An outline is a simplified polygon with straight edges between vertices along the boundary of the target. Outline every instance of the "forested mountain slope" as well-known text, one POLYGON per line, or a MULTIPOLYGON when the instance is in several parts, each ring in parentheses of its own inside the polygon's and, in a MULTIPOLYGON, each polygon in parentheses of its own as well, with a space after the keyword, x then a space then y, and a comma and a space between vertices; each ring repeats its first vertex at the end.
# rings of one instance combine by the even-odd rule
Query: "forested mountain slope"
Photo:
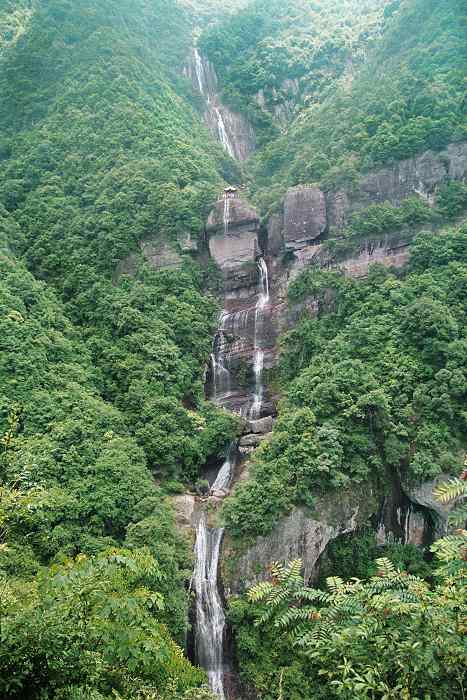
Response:
POLYGON ((270 12, 270 4, 258 0, 223 26, 206 31, 201 44, 220 67, 220 74, 225 80, 226 96, 249 111, 264 136, 262 146, 252 166, 252 187, 263 207, 274 206, 284 187, 304 182, 320 182, 325 189, 355 182, 360 172, 397 160, 405 159, 430 148, 438 149, 453 141, 466 139, 465 79, 467 18, 463 0, 448 0, 444 3, 429 0, 386 2, 309 3, 305 2, 279 3, 274 12, 270 12), (294 106, 282 125, 274 117, 274 110, 290 103, 294 106), (260 89, 265 99, 257 100, 260 89))
POLYGON ((183 642, 187 621, 187 595, 183 589, 190 557, 186 542, 177 536, 165 494, 157 488, 151 476, 196 481, 200 465, 223 450, 236 421, 204 402, 202 376, 217 308, 213 299, 204 297, 205 272, 188 257, 183 270, 158 274, 141 264, 133 278, 116 278, 117 265, 149 235, 175 242, 179 234, 199 236, 209 204, 221 185, 224 156, 196 115, 189 87, 181 77, 181 65, 190 42, 189 15, 172 3, 56 2, 3 3, 1 18, 1 234, 1 434, 5 435, 2 459, 2 537, 10 543, 2 554, 2 572, 9 577, 4 643, 9 650, 1 671, 1 695, 8 698, 43 692, 62 693, 136 692, 143 682, 152 683, 169 698, 203 682, 204 676, 182 661, 170 635, 183 642), (47 563, 82 553, 90 556, 121 545, 137 547, 149 546, 156 560, 146 553, 65 565, 62 593, 55 586, 55 569, 36 574, 47 563), (109 625, 110 636, 125 634, 113 651, 104 640, 102 625, 93 637, 88 626, 78 633, 74 615, 102 619, 102 609, 111 603, 112 590, 121 597, 119 618, 109 625), (72 596, 83 596, 93 577, 110 582, 82 610, 72 596), (149 647, 153 644, 166 655, 157 667, 149 647), (54 640, 58 625, 68 632, 54 640), (48 600, 56 600, 48 618, 48 600), (26 635, 6 631, 26 628, 26 635), (97 666, 84 660, 91 653, 97 666), (119 663, 126 672, 111 671, 119 663), (138 677, 130 669, 142 665, 138 677), (64 658, 76 653, 76 663, 64 658), (157 596, 164 594, 163 611, 157 596))
MULTIPOLYGON (((466 121, 467 7, 460 0, 7 0, 0 0, 0 634, 0 696, 13 700, 195 700, 255 698, 358 697, 340 665, 352 632, 346 626, 329 653, 322 646, 312 662, 279 634, 261 599, 230 598, 242 588, 242 558, 256 542, 267 542, 284 517, 299 512, 312 517, 322 498, 344 501, 350 488, 388 504, 387 489, 459 472, 466 443, 465 407, 466 121), (223 106, 244 127, 257 151, 242 164, 229 157, 221 131, 223 106), (215 669, 204 663, 196 644, 211 623, 218 641, 215 669), (390 202, 374 194, 365 178, 390 182, 390 202), (229 477, 217 491, 211 474, 227 467, 229 477), (288 234, 291 227, 312 227, 313 236, 288 234), (337 224, 333 202, 345 201, 347 207, 337 224), (377 248, 385 268, 368 265, 377 248), (304 211, 286 203, 304 196, 304 211), (195 529, 197 564, 192 576, 195 529), (221 548, 225 528, 230 550, 221 548)), ((439 587, 401 579, 384 565, 383 584, 397 597, 376 602, 392 610, 393 656, 415 643, 417 624, 423 627, 427 658, 444 666, 440 685, 412 668, 400 689, 385 657, 361 698, 405 691, 403 697, 463 698, 458 539, 437 546, 445 566, 439 587), (428 625, 421 609, 429 601, 435 611, 428 625)), ((385 553, 418 574, 432 577, 432 566, 423 559, 437 526, 426 523, 416 546, 385 541, 385 553)), ((375 531, 361 506, 346 531, 359 553, 368 539, 376 551, 375 531)), ((310 593, 302 591, 298 563, 276 576, 280 586, 292 581, 294 620, 310 593)), ((375 664, 376 647, 361 645, 352 657, 359 674, 375 664)), ((363 585, 352 605, 358 634, 373 584, 363 585)), ((254 562, 255 576, 265 577, 260 556, 254 562)))

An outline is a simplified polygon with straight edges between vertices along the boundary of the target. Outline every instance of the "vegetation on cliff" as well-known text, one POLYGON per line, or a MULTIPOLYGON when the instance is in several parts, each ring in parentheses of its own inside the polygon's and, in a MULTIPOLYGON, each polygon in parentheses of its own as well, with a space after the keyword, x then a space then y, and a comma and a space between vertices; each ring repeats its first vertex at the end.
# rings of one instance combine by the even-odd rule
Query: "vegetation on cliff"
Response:
POLYGON ((376 559, 376 574, 367 580, 353 579, 347 582, 337 576, 329 577, 324 589, 313 589, 304 584, 300 560, 285 566, 278 564, 272 565, 269 579, 250 590, 248 597, 231 602, 230 614, 238 629, 237 640, 243 678, 254 686, 264 700, 312 698, 316 700, 431 697, 435 700, 463 698, 465 687, 465 561, 465 534, 440 540, 432 548, 437 561, 436 584, 432 589, 423 579, 398 569, 386 558, 376 559))
MULTIPOLYGON (((239 429, 239 419, 205 401, 203 379, 219 309, 212 267, 203 256, 205 220, 224 180, 246 180, 264 211, 277 206, 287 185, 319 181, 324 188, 356 181, 363 170, 465 138, 465 7, 461 0, 305 0, 224 0, 4 0, 0 1, 0 609, 1 623, 0 696, 17 700, 213 700, 204 675, 184 657, 190 599, 186 584, 193 564, 188 541, 177 531, 167 494, 195 485, 205 464, 215 464, 239 429), (183 64, 203 25, 199 45, 216 65, 227 102, 251 117, 262 145, 243 173, 203 126, 201 99, 183 76, 183 64), (176 269, 154 270, 142 257, 141 242, 177 251, 181 261, 176 269)), ((224 507, 230 533, 240 538, 265 533, 295 504, 312 508, 320 493, 384 477, 388 467, 407 479, 428 478, 456 468, 465 439, 465 249, 466 225, 440 235, 419 236, 408 269, 400 274, 377 268, 361 283, 333 274, 308 271, 290 287, 290 299, 319 298, 319 318, 303 320, 283 338, 280 373, 283 402, 272 440, 257 451, 250 479, 224 507)), ((257 603, 241 601, 232 610, 246 677, 265 693, 277 679, 271 668, 287 664, 279 687, 287 700, 315 691, 315 672, 327 667, 329 683, 355 682, 355 676, 339 677, 338 665, 352 635, 363 630, 360 619, 352 631, 346 617, 333 648, 311 662, 287 648, 290 640, 270 626, 251 629, 257 603)), ((378 669, 385 684, 389 657, 410 645, 423 605, 432 607, 433 635, 444 624, 441 639, 427 640, 428 657, 450 653, 439 691, 456 681, 458 646, 452 620, 456 595, 444 579, 433 591, 410 579, 414 619, 402 608, 386 623, 394 639, 378 669)), ((450 183, 438 196, 436 211, 411 198, 399 209, 382 204, 352 217, 347 238, 384 234, 396 223, 407 227, 458 218, 467 204, 465 183, 450 183)), ((424 564, 416 553, 387 551, 420 574, 424 564)), ((359 606, 372 603, 371 582, 351 589, 359 606)), ((369 642, 351 668, 372 664, 378 649, 369 642)))
POLYGON ((280 9, 270 3, 257 0, 224 25, 208 30, 201 45, 219 65, 226 96, 249 112, 264 138, 262 147, 251 163, 251 187, 264 210, 275 208, 284 188, 305 182, 319 182, 324 189, 355 183, 362 171, 396 160, 405 159, 429 149, 439 149, 453 141, 465 139, 467 131, 465 91, 467 16, 463 0, 401 0, 381 2, 303 2, 279 3, 280 9), (290 103, 294 106, 291 114, 287 112, 283 127, 273 118, 274 110, 290 103), (259 90, 266 92, 266 105, 263 99, 257 100, 259 90), (286 81, 292 77, 298 80, 298 89, 286 81))
POLYGON ((309 270, 292 283, 289 294, 294 301, 308 297, 319 300, 318 318, 305 318, 283 338, 280 368, 284 397, 272 438, 258 449, 253 457, 250 477, 224 506, 224 517, 230 532, 241 537, 267 533, 293 505, 312 506, 322 492, 341 489, 374 477, 385 481, 388 467, 405 480, 429 480, 444 472, 461 471, 467 429, 463 409, 466 393, 465 357, 467 229, 465 225, 441 234, 420 233, 411 249, 411 261, 400 274, 375 265, 366 280, 352 280, 339 273, 309 270))

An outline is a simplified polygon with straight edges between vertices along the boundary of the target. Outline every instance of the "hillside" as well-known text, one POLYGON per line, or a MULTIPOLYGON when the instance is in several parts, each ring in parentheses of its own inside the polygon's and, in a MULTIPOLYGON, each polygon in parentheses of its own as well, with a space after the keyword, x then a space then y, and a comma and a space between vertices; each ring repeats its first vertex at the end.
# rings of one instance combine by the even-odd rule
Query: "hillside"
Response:
POLYGON ((0 697, 10 700, 354 700, 394 698, 464 698, 466 650, 462 647, 465 569, 466 336, 467 194, 467 9, 461 0, 0 0, 0 606, 1 612, 0 697))

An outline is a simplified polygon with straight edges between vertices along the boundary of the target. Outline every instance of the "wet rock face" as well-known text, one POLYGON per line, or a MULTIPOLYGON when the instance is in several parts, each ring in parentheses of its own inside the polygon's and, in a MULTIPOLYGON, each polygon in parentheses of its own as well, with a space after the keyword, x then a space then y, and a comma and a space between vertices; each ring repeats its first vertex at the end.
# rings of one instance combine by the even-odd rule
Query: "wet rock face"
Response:
POLYGON ((286 195, 284 206, 284 241, 286 250, 296 250, 319 237, 325 231, 327 223, 325 194, 316 187, 301 186, 289 189, 286 195))
POLYGON ((199 52, 197 48, 193 48, 191 52, 184 70, 185 75, 190 81, 194 90, 202 96, 205 102, 204 120, 211 133, 219 140, 226 151, 230 156, 240 161, 245 161, 254 151, 256 144, 255 134, 253 128, 246 118, 241 114, 232 110, 224 104, 221 99, 217 76, 213 65, 203 56, 199 52))
MULTIPOLYGON (((225 290, 243 289, 248 290, 255 285, 257 279, 256 260, 260 252, 258 239, 259 221, 259 216, 256 210, 239 197, 227 200, 219 200, 215 205, 209 216, 206 229, 209 241, 209 248, 210 254, 223 273, 225 282, 225 290)), ((252 292, 248 291, 248 295, 252 292)))

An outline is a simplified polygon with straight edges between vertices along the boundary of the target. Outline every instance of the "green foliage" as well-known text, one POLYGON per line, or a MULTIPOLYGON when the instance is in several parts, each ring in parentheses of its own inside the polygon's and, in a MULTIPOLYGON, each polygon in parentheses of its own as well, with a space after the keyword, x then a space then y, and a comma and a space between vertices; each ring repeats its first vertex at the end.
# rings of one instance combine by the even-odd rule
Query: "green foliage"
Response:
POLYGON ((273 208, 286 188, 300 183, 319 182, 324 189, 353 185, 362 171, 413 156, 429 149, 441 149, 451 142, 466 139, 465 87, 466 62, 465 45, 466 10, 461 0, 402 0, 398 2, 319 2, 266 3, 258 0, 220 26, 209 29, 201 45, 219 66, 226 96, 236 107, 243 108, 255 123, 262 146, 251 162, 252 191, 265 211, 273 208), (278 107, 287 127, 279 130, 273 116, 278 107), (256 95, 260 90, 265 102, 264 108, 257 103, 256 95), (297 78, 295 86, 283 80, 297 78))
POLYGON ((192 38, 189 16, 179 5, 167 0, 7 2, 0 6, 0 163, 0 415, 0 574, 6 599, 2 616, 2 696, 104 700, 112 697, 166 700, 210 697, 202 686, 205 676, 188 663, 173 639, 184 642, 188 617, 188 595, 185 585, 191 565, 187 544, 178 534, 164 491, 156 487, 152 474, 189 483, 207 459, 220 454, 237 429, 237 421, 205 403, 202 378, 218 304, 202 291, 213 281, 190 256, 182 255, 181 270, 156 272, 143 265, 139 243, 149 238, 153 247, 168 246, 180 252, 180 240, 201 233, 210 203, 221 187, 225 155, 211 139, 191 103, 191 92, 180 74, 192 38), (149 580, 135 572, 149 559, 159 572, 149 580), (103 552, 123 545, 134 550, 110 555, 103 552))
POLYGON ((346 278, 338 273, 309 270, 291 284, 290 295, 294 302, 307 297, 318 300, 319 312, 317 319, 304 318, 299 325, 283 337, 280 364, 284 397, 272 436, 254 455, 249 480, 240 485, 223 509, 227 526, 235 537, 248 537, 269 532, 281 517, 295 505, 312 506, 315 499, 325 491, 341 489, 377 477, 386 479, 388 469, 400 478, 417 482, 433 478, 443 472, 453 473, 460 471, 467 429, 463 409, 466 387, 465 371, 467 352, 464 340, 467 296, 465 286, 467 232, 465 227, 440 235, 422 233, 415 241, 409 270, 401 276, 375 265, 367 279, 358 281, 346 278))
POLYGON ((467 520, 467 457, 464 462, 464 470, 459 478, 444 481, 439 483, 433 492, 436 499, 442 503, 451 505, 453 508, 449 516, 450 523, 459 527, 464 526, 467 520))
POLYGON ((349 578, 353 577, 366 578, 376 574, 377 568, 374 561, 379 557, 389 558, 397 568, 425 579, 432 577, 433 569, 430 563, 425 560, 424 551, 413 545, 389 544, 383 546, 377 545, 375 532, 369 530, 360 532, 343 535, 330 542, 320 560, 318 586, 325 587, 326 579, 331 576, 338 576, 342 578, 349 578))
POLYGON ((231 606, 231 618, 238 628, 240 660, 245 680, 251 682, 265 700, 276 700, 278 684, 286 700, 295 700, 303 696, 330 700, 334 698, 371 698, 381 700, 389 698, 428 697, 441 700, 447 697, 462 698, 465 675, 465 650, 463 642, 465 606, 465 564, 462 560, 465 537, 464 533, 438 542, 433 548, 442 564, 436 586, 431 590, 423 580, 398 569, 386 558, 376 559, 376 574, 365 581, 355 578, 346 582, 338 576, 327 578, 327 590, 311 589, 303 583, 300 560, 285 565, 273 564, 270 571, 270 580, 260 583, 249 592, 247 599, 234 600, 231 606), (257 633, 249 632, 252 619, 256 619, 257 633), (275 666, 268 665, 269 654, 274 655, 275 666), (301 683, 301 695, 294 678, 301 683))
POLYGON ((379 34, 383 21, 383 10, 386 0, 366 1, 345 0, 338 3, 332 0, 318 3, 301 0, 291 0, 287 2, 256 0, 223 22, 210 25, 201 36, 200 46, 218 70, 224 90, 224 96, 233 106, 245 110, 257 128, 260 140, 264 145, 271 135, 277 135, 278 131, 275 117, 279 114, 279 121, 292 111, 290 104, 300 103, 311 104, 345 72, 346 63, 352 58, 357 64, 361 62, 367 49, 379 34), (262 99, 258 101, 258 92, 262 99))
POLYGON ((82 555, 41 572, 32 586, 3 580, 0 603, 2 611, 2 653, 0 661, 0 692, 5 697, 57 698, 96 697, 111 698, 115 691, 126 697, 134 697, 146 688, 151 688, 158 698, 182 698, 186 690, 203 684, 204 675, 190 665, 171 638, 164 624, 164 599, 159 591, 166 574, 147 550, 112 550, 91 559, 82 555))

